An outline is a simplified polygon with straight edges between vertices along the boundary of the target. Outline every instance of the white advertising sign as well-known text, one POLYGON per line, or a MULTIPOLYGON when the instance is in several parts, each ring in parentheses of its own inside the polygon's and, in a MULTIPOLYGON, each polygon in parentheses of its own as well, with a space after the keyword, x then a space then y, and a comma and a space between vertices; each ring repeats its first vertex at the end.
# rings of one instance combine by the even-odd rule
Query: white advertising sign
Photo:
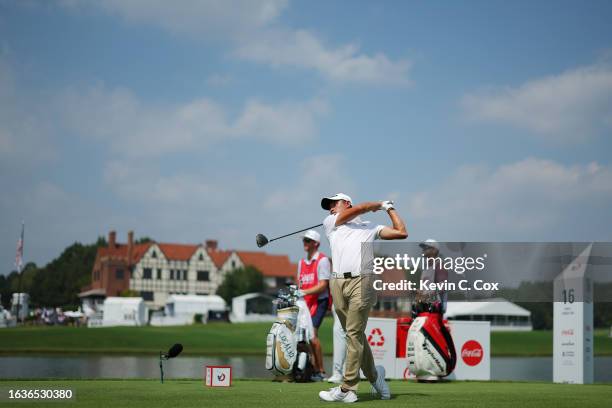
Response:
MULTIPOLYGON (((461 380, 490 380, 490 322, 463 321, 448 321, 457 353, 457 364, 454 372, 446 378, 461 380)), ((369 318, 365 333, 373 353, 375 364, 385 366, 387 379, 414 379, 413 375, 409 372, 407 358, 396 358, 396 346, 397 324, 395 319, 381 318, 369 318)))
POLYGON ((447 377, 448 379, 467 380, 490 380, 490 372, 491 362, 490 355, 491 351, 490 342, 490 322, 480 321, 449 321, 450 331, 455 347, 457 355, 457 362, 456 367, 453 373, 447 377))
POLYGON ((553 342, 553 381, 559 383, 567 383, 584 384, 593 382, 593 305, 592 301, 593 285, 587 268, 592 245, 589 245, 578 257, 574 259, 554 281, 554 299, 559 301, 554 301, 553 342))
POLYGON ((396 319, 386 318, 369 318, 365 333, 368 342, 372 351, 376 365, 382 365, 385 369, 387 374, 387 378, 394 378, 395 371, 396 349, 396 338, 397 326, 396 319))
POLYGON ((231 366, 205 366, 205 385, 212 387, 230 387, 232 378, 231 370, 231 366))

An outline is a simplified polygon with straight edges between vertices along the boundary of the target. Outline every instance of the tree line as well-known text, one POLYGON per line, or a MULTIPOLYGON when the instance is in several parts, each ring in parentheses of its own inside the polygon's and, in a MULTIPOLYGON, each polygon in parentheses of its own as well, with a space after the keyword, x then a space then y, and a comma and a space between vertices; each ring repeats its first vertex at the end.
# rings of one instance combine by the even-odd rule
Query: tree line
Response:
MULTIPOLYGON (((0 275, 0 293, 2 305, 9 309, 12 293, 19 291, 29 293, 32 306, 61 307, 69 309, 80 306, 78 295, 82 287, 91 283, 91 273, 98 248, 108 246, 105 237, 99 237, 95 243, 84 245, 78 242, 69 246, 56 258, 43 267, 38 267, 33 261, 24 266, 21 276, 15 271, 5 275, 0 275)), ((552 282, 523 282, 518 288, 503 289, 496 295, 514 302, 530 311, 534 329, 552 329, 553 321, 553 306, 551 301, 534 302, 534 299, 545 299, 552 291, 552 282)), ((230 304, 233 297, 252 292, 263 292, 265 288, 263 276, 260 271, 250 265, 227 273, 216 293, 230 304)), ((610 327, 612 323, 612 284, 595 282, 594 327, 610 327)), ((145 237, 138 240, 138 243, 152 241, 151 238, 145 237)), ((126 291, 125 295, 135 295, 134 291, 126 291)))
MULTIPOLYGON (((84 245, 77 242, 66 248, 58 257, 41 268, 32 261, 25 265, 20 276, 17 271, 13 271, 6 275, 0 275, 0 294, 3 307, 9 310, 12 293, 23 292, 30 294, 30 302, 33 307, 61 307, 67 309, 73 309, 81 305, 78 295, 83 287, 91 283, 91 274, 98 248, 108 246, 105 237, 99 237, 95 243, 84 245)), ((247 266, 229 272, 216 292, 230 304, 233 297, 250 292, 260 292, 264 290, 264 279, 260 271, 253 267, 247 266)), ((130 296, 138 296, 136 292, 127 290, 121 295, 130 296)), ((139 238, 138 243, 153 241, 150 237, 139 238)))
POLYGON ((9 309, 12 293, 23 292, 30 294, 30 303, 35 307, 41 306, 54 307, 74 308, 80 305, 78 294, 83 286, 91 283, 91 274, 98 247, 106 246, 107 242, 103 237, 99 237, 95 243, 85 245, 77 242, 64 249, 60 256, 54 259, 46 265, 41 267, 32 262, 26 263, 20 277, 16 270, 6 275, 0 275, 0 293, 3 306, 9 309))

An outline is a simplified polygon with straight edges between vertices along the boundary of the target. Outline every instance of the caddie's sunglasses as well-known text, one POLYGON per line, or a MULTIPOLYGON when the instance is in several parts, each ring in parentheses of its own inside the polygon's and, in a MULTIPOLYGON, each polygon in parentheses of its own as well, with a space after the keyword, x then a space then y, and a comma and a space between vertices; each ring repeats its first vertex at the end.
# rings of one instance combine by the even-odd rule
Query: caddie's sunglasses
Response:
POLYGON ((303 241, 305 243, 309 243, 314 242, 313 240, 308 238, 304 238, 303 241))

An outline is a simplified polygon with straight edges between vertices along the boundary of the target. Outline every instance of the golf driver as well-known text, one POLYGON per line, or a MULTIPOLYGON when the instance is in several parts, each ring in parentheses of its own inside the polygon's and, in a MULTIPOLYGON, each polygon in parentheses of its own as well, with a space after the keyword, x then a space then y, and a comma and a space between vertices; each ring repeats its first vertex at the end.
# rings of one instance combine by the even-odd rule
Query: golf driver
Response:
POLYGON ((258 247, 260 248, 266 245, 270 242, 286 237, 302 232, 322 226, 324 224, 319 224, 313 226, 296 231, 288 234, 284 235, 268 240, 268 239, 265 235, 261 234, 257 234, 256 237, 256 242, 258 247))

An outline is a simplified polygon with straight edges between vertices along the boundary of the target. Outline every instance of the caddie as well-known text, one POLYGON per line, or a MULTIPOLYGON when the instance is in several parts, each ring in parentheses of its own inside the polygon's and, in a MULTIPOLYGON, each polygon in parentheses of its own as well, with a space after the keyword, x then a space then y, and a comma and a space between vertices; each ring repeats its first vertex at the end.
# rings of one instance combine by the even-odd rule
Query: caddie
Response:
POLYGON ((321 201, 321 207, 330 213, 323 221, 324 229, 330 244, 333 262, 330 286, 334 307, 342 326, 346 333, 347 350, 344 377, 341 385, 319 393, 319 397, 324 401, 343 402, 356 402, 358 398, 356 393, 360 379, 360 369, 372 386, 372 391, 382 399, 390 399, 389 385, 385 382, 385 371, 383 366, 375 366, 373 356, 364 332, 366 327, 370 310, 377 300, 373 286, 372 261, 373 253, 362 253, 362 244, 371 243, 376 239, 392 240, 397 239, 404 239, 408 236, 405 225, 393 206, 393 201, 366 202, 353 206, 351 198, 342 192, 329 197, 324 197, 321 201), (361 219, 359 215, 383 209, 387 212, 393 226, 375 225, 361 219))
MULTIPOLYGON (((440 247, 438 242, 433 239, 428 239, 419 244, 423 252, 425 259, 431 264, 422 270, 420 278, 422 282, 441 283, 448 280, 448 272, 444 267, 441 261, 436 260, 444 258, 440 253, 440 247)), ((440 289, 438 290, 421 290, 417 291, 416 301, 419 302, 431 303, 440 313, 444 314, 446 309, 448 294, 446 290, 440 289)))
POLYGON ((321 345, 318 336, 318 330, 324 318, 330 304, 329 291, 329 282, 331 270, 330 262, 326 255, 319 251, 320 241, 320 234, 313 230, 309 230, 303 235, 302 239, 306 257, 301 259, 298 265, 298 278, 299 290, 298 295, 304 297, 312 322, 312 332, 310 338, 310 342, 313 352, 313 359, 314 373, 311 378, 314 381, 323 381, 325 372, 323 361, 323 355, 321 345))

